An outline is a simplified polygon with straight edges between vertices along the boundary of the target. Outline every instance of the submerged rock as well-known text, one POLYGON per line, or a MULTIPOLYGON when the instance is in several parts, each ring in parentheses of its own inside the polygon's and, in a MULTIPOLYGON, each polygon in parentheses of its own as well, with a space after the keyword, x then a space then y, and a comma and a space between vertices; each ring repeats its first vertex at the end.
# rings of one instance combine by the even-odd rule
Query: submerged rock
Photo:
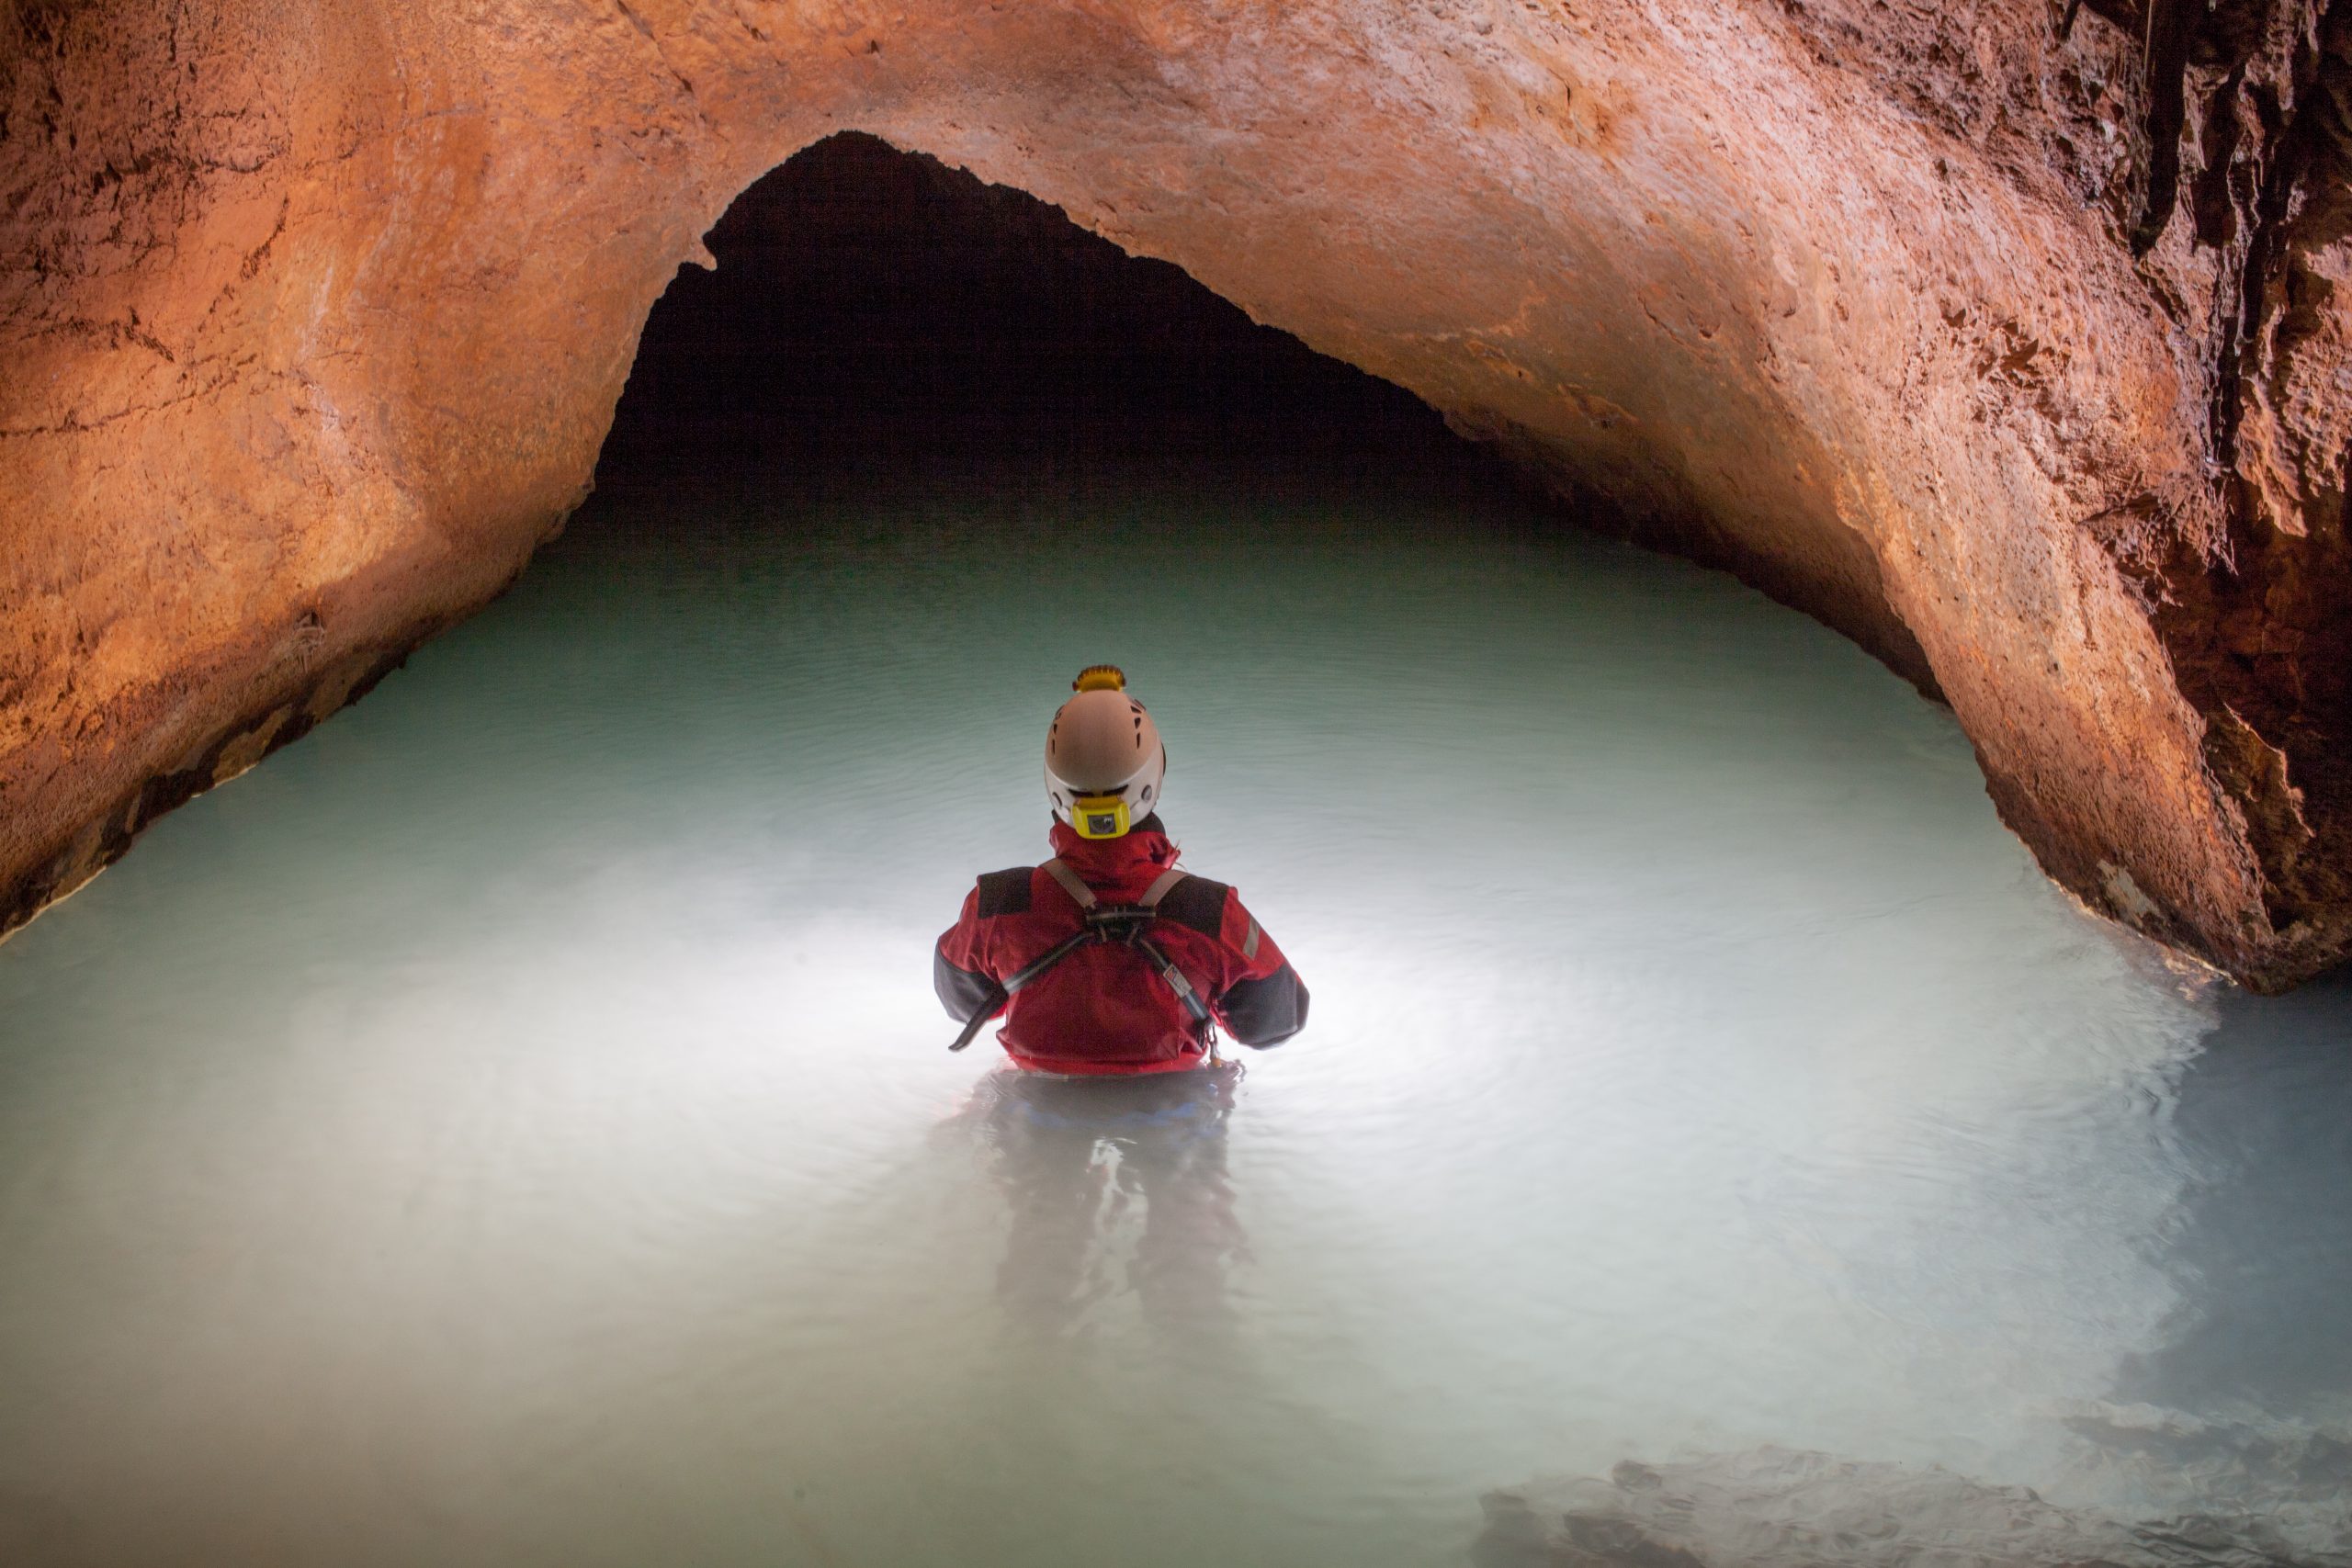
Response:
POLYGON ((2339 1568, 2352 1562, 2352 1549, 2311 1551, 2254 1515, 2188 1514, 2156 1522, 2129 1522, 2089 1510, 2057 1507, 2027 1488, 1985 1485, 1939 1468, 1848 1461, 1819 1453, 1768 1447, 1746 1453, 1671 1464, 1619 1463, 1606 1479, 1571 1481, 1492 1494, 1484 1500, 1487 1522, 1473 1555, 1478 1568, 2339 1568))
POLYGON ((1622 1461, 1608 1477, 1494 1494, 1485 1500, 1487 1524, 1474 1555, 1479 1568, 2273 1568, 2352 1562, 2352 1556, 2300 1557, 2258 1521, 2189 1516, 2158 1524, 2130 1524, 2086 1511, 2056 1507, 2026 1488, 1986 1486, 1941 1469, 1847 1461, 1818 1453, 1765 1448, 1749 1453, 1665 1466, 1622 1461))
POLYGON ((1383 4, 781 5, 693 0, 557 9, 515 0, 375 0, 310 6, 96 0, 0 6, 0 929, 71 890, 154 815, 307 728, 426 635, 486 603, 582 498, 650 306, 734 196, 797 150, 854 127, 1039 195, 1128 250, 1173 261, 1258 318, 1409 389, 1638 538, 1720 564, 1845 631, 1954 707, 2003 815, 2060 881, 2103 911, 2267 987, 2290 984, 2352 953, 2352 570, 2345 518, 2352 434, 2352 5, 2282 0, 2201 6, 2010 0, 1894 7, 1868 0, 1383 4))

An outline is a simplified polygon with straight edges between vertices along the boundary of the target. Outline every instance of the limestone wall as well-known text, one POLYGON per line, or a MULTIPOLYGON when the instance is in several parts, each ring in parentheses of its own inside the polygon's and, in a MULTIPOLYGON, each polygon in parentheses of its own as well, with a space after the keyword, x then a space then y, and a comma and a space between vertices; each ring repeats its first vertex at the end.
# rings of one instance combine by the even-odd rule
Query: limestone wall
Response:
POLYGON ((1640 537, 1731 567, 1850 634, 1954 706, 2002 811, 2053 874, 2101 908, 2267 987, 2340 960, 2352 942, 2352 607, 2344 543, 2352 329, 2352 0, 1563 0, 778 3, 775 0, 0 0, 0 924, 17 924, 119 852, 143 820, 309 728, 428 635, 493 595, 582 496, 649 307, 738 190, 814 139, 859 128, 1037 194, 1125 247, 1174 261, 1259 318, 1411 389, 1570 491, 1605 496, 1640 537))

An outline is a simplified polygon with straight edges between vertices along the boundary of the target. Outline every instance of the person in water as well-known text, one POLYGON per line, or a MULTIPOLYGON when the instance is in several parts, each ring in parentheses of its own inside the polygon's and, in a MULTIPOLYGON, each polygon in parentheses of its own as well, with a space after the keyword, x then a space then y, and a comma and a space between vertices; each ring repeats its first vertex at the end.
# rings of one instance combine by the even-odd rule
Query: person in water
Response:
POLYGON ((1005 1019, 999 1038, 1015 1066, 1073 1076, 1163 1073, 1195 1067, 1211 1055, 1219 1024, 1236 1042, 1255 1047, 1273 1046, 1305 1027, 1310 998, 1295 972, 1229 886, 1176 869, 1179 853, 1157 814, 1168 759, 1154 722, 1114 667, 1095 665, 1081 672, 1048 729, 1044 778, 1053 812, 1051 862, 982 874, 934 952, 933 984, 946 1012, 967 1026, 954 1048, 960 1049, 1000 1010, 1005 1019))

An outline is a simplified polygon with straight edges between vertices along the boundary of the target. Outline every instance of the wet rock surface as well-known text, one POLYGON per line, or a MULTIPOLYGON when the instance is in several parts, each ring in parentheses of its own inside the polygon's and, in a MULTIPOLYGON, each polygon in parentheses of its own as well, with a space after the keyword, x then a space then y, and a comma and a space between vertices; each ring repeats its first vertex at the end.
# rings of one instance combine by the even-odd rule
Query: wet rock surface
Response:
POLYGON ((2294 983, 2352 950, 2352 604, 2345 530, 2352 334, 2352 5, 2344 0, 1640 4, 857 6, 646 0, 579 12, 521 5, 30 4, 0 11, 0 480, 8 502, 0 638, 0 926, 71 890, 159 809, 304 728, 414 643, 495 594, 583 494, 650 306, 739 192, 800 148, 855 128, 1045 198, 1127 250, 1171 261, 1253 316, 1412 391, 1625 533, 1727 567, 1853 636, 1956 709, 2004 815, 2054 875, 2098 908, 2268 988, 2294 983))
MULTIPOLYGON (((1472 1557, 1479 1568, 2330 1568, 2352 1562, 2352 1540, 2313 1541, 2311 1511, 2230 1513, 2188 1513, 2131 1522, 2095 1509, 2058 1507, 2026 1487, 1985 1485, 1943 1469, 1849 1461, 1809 1451, 1768 1449, 1674 1464, 1618 1463, 1608 1476, 1490 1494, 1485 1501, 1487 1523, 1472 1557)), ((2168 1444, 2177 1463, 2200 1455, 2211 1445, 2176 1432, 2168 1444)), ((2341 1470, 2340 1444, 2333 1453, 2303 1456, 2341 1470)))

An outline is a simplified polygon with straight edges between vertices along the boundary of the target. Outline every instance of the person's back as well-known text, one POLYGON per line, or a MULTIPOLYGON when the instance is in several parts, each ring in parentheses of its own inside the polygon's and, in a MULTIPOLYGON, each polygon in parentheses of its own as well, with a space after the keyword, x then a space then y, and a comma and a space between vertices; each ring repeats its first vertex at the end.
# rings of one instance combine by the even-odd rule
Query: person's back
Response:
POLYGON ((934 950, 933 984, 947 1012, 967 1024, 965 1040, 1001 1008, 1006 1020, 1000 1038, 1016 1066, 1066 1075, 1151 1073, 1191 1068, 1208 1055, 1218 1022, 1239 1043, 1263 1047, 1287 1040, 1305 1025, 1309 998, 1303 983, 1229 886, 1175 869, 1178 852, 1155 814, 1167 756, 1147 711, 1125 693, 1124 676, 1106 666, 1084 671, 1048 731, 1046 781, 1054 813, 1052 862, 984 874, 934 950))

